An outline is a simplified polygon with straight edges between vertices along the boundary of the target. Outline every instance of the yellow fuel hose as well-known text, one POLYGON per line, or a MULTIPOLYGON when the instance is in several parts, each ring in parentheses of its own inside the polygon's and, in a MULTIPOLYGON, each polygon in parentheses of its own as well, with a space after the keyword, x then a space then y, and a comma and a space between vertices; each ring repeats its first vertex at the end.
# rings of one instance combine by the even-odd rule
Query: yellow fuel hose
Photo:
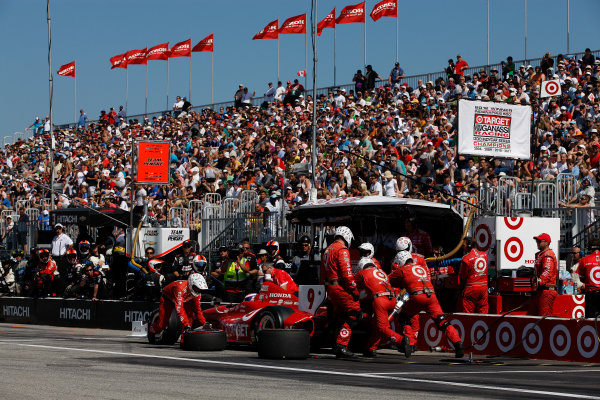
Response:
POLYGON ((135 261, 135 252, 139 236, 139 233, 142 225, 143 219, 141 219, 138 225, 136 232, 134 241, 132 245, 131 258, 131 260, 130 260, 133 265, 137 267, 141 270, 146 274, 148 273, 148 272, 145 267, 139 264, 135 261))
POLYGON ((434 261, 436 262, 444 260, 452 256, 460 250, 463 244, 464 240, 467 235, 474 216, 476 211, 473 206, 470 213, 462 235, 460 241, 454 249, 448 253, 438 257, 430 257, 425 259, 426 262, 430 262, 434 261))

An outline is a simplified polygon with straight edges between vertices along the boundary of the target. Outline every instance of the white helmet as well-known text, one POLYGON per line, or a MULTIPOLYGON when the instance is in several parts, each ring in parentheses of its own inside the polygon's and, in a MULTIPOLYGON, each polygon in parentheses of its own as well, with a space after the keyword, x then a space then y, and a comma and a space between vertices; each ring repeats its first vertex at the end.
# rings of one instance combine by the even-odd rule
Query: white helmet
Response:
POLYGON ((412 254, 407 251, 399 251, 396 255, 393 261, 394 264, 396 264, 401 267, 405 265, 406 264, 408 260, 412 260, 412 254))
POLYGON ((364 269, 368 266, 375 266, 374 262, 373 261, 370 257, 362 257, 359 261, 358 265, 358 269, 360 270, 364 269))
POLYGON ((370 253, 365 257, 372 258, 374 254, 374 247, 371 243, 367 242, 366 242, 360 245, 358 249, 360 250, 367 251, 370 253))
POLYGON ((208 287, 204 277, 198 273, 194 273, 189 276, 188 281, 188 286, 192 295, 196 297, 200 295, 202 290, 208 289, 208 287))
POLYGON ((343 238, 346 243, 347 246, 350 247, 351 240, 355 239, 349 227, 344 226, 340 226, 336 228, 335 232, 335 236, 338 236, 343 238))
POLYGON ((396 251, 406 251, 410 253, 412 253, 412 243, 409 237, 401 237, 397 239, 396 244, 396 251))

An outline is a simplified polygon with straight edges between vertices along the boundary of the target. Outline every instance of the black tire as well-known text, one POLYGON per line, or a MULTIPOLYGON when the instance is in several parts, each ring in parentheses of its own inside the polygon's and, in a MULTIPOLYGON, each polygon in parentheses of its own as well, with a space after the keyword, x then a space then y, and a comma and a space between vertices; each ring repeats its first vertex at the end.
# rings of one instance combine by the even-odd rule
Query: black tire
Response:
POLYGON ((310 348, 310 336, 308 331, 301 329, 264 329, 258 332, 258 354, 259 358, 274 359, 305 359, 309 356, 310 348))
POLYGON ((191 330, 183 333, 181 348, 185 350, 198 351, 220 351, 224 350, 227 344, 227 338, 225 332, 222 330, 209 330, 205 331, 201 330, 191 330))
POLYGON ((257 314, 253 320, 252 339, 254 343, 258 343, 258 335, 260 331, 267 329, 273 330, 274 329, 282 329, 284 324, 284 319, 282 313, 277 309, 264 309, 257 314))
MULTIPOLYGON (((173 310, 169 319, 169 323, 167 328, 163 331, 158 340, 155 335, 148 332, 148 340, 150 344, 165 345, 172 345, 176 343, 179 338, 181 331, 181 324, 179 319, 175 310, 173 310)), ((148 328, 158 319, 159 315, 159 311, 157 310, 151 315, 148 328)))

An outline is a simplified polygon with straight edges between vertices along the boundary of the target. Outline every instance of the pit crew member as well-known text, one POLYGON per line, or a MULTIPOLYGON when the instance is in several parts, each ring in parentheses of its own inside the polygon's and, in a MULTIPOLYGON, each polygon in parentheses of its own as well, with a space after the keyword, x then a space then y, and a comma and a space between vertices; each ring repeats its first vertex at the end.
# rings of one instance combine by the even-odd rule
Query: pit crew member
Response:
POLYGON ((381 269, 381 265, 378 260, 374 258, 374 254, 375 252, 374 247, 371 243, 367 242, 361 244, 358 248, 361 258, 368 258, 372 260, 375 265, 378 269, 381 269))
POLYGON ((402 339, 403 349, 406 357, 410 357, 412 350, 412 346, 408 345, 414 336, 412 332, 412 327, 408 324, 411 319, 422 311, 426 311, 427 315, 434 320, 439 330, 447 336, 449 340, 453 343, 457 358, 462 358, 464 355, 464 350, 462 342, 456 330, 447 320, 443 313, 436 296, 427 271, 419 265, 413 263, 412 256, 408 251, 402 251, 397 254, 394 261, 399 267, 391 273, 389 278, 392 286, 402 289, 406 289, 410 296, 408 300, 404 305, 398 317, 400 321, 404 324, 404 338, 402 339))
POLYGON ((595 318, 600 312, 600 239, 593 239, 589 240, 589 251, 592 253, 578 261, 577 267, 572 274, 577 274, 581 283, 581 289, 585 295, 585 318, 595 318))
POLYGON ((470 313, 478 313, 487 314, 489 306, 488 303, 488 258, 487 253, 476 249, 472 238, 468 237, 463 241, 463 249, 466 254, 462 259, 459 274, 459 281, 461 290, 461 294, 458 304, 458 308, 461 312, 470 313))
POLYGON ((262 269, 264 276, 264 281, 270 281, 274 283, 290 293, 297 295, 298 291, 298 287, 297 285, 288 273, 280 269, 274 267, 273 263, 267 262, 262 265, 262 269))
POLYGON ((557 281, 557 258, 553 251, 549 246, 551 242, 551 237, 546 233, 542 233, 534 238, 540 251, 536 253, 534 267, 534 278, 537 283, 537 289, 529 305, 528 315, 549 316, 552 312, 554 301, 557 295, 556 289, 557 281))

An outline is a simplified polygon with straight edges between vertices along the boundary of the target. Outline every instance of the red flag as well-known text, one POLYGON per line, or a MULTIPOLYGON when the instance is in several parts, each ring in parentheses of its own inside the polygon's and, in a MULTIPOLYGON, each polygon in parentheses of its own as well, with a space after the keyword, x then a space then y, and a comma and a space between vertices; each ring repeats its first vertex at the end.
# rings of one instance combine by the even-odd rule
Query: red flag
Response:
POLYGON ((213 34, 211 34, 205 38, 198 43, 198 44, 193 47, 192 52, 212 52, 214 51, 213 44, 213 34))
POLYGON ((373 20, 376 21, 382 17, 386 16, 389 17, 397 17, 397 0, 383 0, 375 5, 370 15, 373 20))
POLYGON ((127 69, 127 61, 126 54, 128 53, 125 53, 110 57, 111 69, 119 68, 122 68, 127 69))
POLYGON ((276 20, 271 22, 264 28, 253 37, 253 40, 260 39, 278 39, 278 31, 279 33, 278 24, 278 20, 276 20))
POLYGON ((341 11, 340 16, 336 20, 336 24, 357 23, 365 23, 365 2, 354 5, 347 6, 341 11))
POLYGON ((305 77, 306 75, 306 70, 302 70, 297 72, 297 76, 301 77, 305 77))
POLYGON ((301 15, 295 16, 287 19, 281 26, 279 30, 279 34, 306 34, 306 14, 301 15))
POLYGON ((179 57, 191 57, 191 39, 189 39, 178 43, 174 45, 173 46, 170 51, 170 58, 179 57))
POLYGON ((128 51, 126 54, 127 61, 127 65, 137 64, 146 65, 147 63, 146 55, 147 51, 147 48, 143 48, 145 49, 140 49, 128 51))
POLYGON ((317 35, 320 36, 322 32, 325 28, 334 28, 335 30, 335 7, 325 18, 318 23, 317 28, 317 35))
POLYGON ((57 72, 58 75, 62 76, 71 77, 75 77, 75 61, 72 62, 61 66, 57 72))
POLYGON ((147 51, 146 58, 148 60, 168 60, 169 58, 169 44, 167 41, 166 43, 160 44, 151 48, 147 51))

